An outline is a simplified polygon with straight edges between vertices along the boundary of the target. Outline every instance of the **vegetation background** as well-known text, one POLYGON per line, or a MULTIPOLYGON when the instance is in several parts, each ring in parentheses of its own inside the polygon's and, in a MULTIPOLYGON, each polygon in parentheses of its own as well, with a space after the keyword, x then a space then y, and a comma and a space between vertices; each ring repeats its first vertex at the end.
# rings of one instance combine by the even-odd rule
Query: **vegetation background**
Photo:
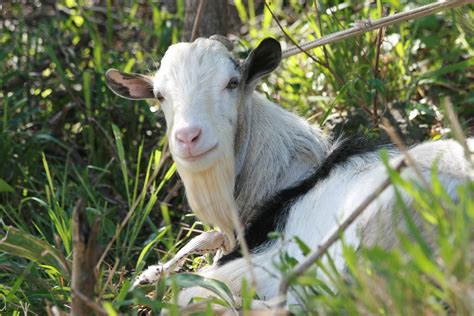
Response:
MULTIPOLYGON (((106 88, 103 75, 108 68, 145 73, 154 71, 169 45, 189 37, 198 1, 90 0, 33 1, 22 0, 0 2, 0 301, 0 313, 43 315, 56 307, 68 313, 71 305, 72 211, 80 196, 84 198, 89 221, 100 217, 99 243, 110 246, 98 271, 95 298, 88 303, 99 314, 136 313, 138 304, 148 305, 155 314, 165 306, 178 315, 172 298, 179 288, 193 282, 205 282, 187 276, 163 281, 153 296, 145 296, 141 290, 128 293, 130 279, 147 264, 168 260, 189 237, 206 229, 189 214, 182 187, 166 148, 165 122, 158 105, 119 99, 106 88)), ((470 5, 370 33, 310 51, 311 57, 301 54, 284 60, 280 68, 260 85, 259 90, 286 108, 305 117, 329 133, 362 133, 370 137, 381 137, 380 120, 387 117, 407 144, 451 136, 451 124, 447 119, 445 104, 452 105, 466 134, 472 135, 474 123, 474 6, 470 5)), ((435 254, 413 227, 409 229, 414 240, 400 234, 402 248, 407 255, 398 250, 362 249, 356 258, 354 249, 347 247, 345 254, 352 279, 348 282, 328 265, 316 264, 310 272, 292 282, 292 290, 298 292, 304 305, 290 307, 294 313, 341 314, 471 314, 474 310, 474 189, 472 183, 460 188, 457 204, 446 198, 433 171, 433 187, 429 191, 401 180, 394 171, 390 173, 394 184, 410 192, 425 220, 439 230, 439 254, 435 254)), ((429 3, 425 1, 382 0, 372 1, 274 1, 268 4, 286 32, 297 42, 304 42, 349 27, 360 20, 374 19, 429 3)), ((231 34, 237 39, 236 54, 243 57, 265 36, 277 37, 285 47, 291 45, 261 0, 210 1, 198 33, 206 36, 214 33, 231 34)), ((189 259, 185 269, 191 271, 208 262, 207 256, 189 259)), ((282 274, 296 264, 294 259, 283 254, 282 274)), ((225 298, 225 286, 208 284, 212 289, 225 298)), ((244 292, 244 310, 253 294, 244 292)))

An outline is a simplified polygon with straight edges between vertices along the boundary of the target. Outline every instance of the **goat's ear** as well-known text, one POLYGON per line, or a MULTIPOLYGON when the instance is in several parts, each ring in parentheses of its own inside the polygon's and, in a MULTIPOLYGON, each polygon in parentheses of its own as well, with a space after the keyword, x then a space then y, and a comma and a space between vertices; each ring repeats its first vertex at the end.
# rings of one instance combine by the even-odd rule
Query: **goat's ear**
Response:
POLYGON ((106 73, 106 82, 109 88, 116 94, 124 98, 129 99, 135 100, 146 99, 151 99, 155 97, 153 91, 153 83, 151 77, 139 74, 127 73, 121 72, 115 69, 109 69, 106 73))
POLYGON ((281 60, 282 56, 281 47, 278 41, 272 38, 265 38, 259 45, 258 47, 251 51, 250 55, 247 58, 244 63, 245 81, 247 85, 252 87, 256 84, 257 80, 273 71, 279 64, 281 60))

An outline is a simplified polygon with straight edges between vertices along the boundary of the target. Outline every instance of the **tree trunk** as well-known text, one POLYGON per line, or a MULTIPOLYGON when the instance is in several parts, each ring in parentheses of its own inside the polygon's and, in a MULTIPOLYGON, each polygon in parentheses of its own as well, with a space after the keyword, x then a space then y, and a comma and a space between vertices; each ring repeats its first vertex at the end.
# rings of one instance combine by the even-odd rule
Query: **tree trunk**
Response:
POLYGON ((172 13, 176 13, 177 11, 177 5, 176 0, 163 0, 162 3, 164 7, 165 7, 168 12, 172 13))
POLYGON ((228 0, 213 0, 207 1, 203 0, 185 0, 185 15, 184 28, 182 36, 182 41, 190 41, 193 28, 199 5, 201 1, 205 4, 197 31, 196 37, 208 37, 215 34, 223 35, 227 35, 229 26, 228 23, 228 0))

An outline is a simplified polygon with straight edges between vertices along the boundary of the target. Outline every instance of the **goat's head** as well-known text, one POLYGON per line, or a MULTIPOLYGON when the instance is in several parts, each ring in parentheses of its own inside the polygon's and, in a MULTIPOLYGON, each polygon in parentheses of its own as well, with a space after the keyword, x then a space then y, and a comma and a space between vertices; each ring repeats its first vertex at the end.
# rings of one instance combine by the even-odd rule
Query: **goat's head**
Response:
POLYGON ((275 69, 281 60, 281 52, 279 42, 270 38, 263 40, 259 46, 251 52, 248 58, 243 62, 236 61, 230 54, 228 41, 220 37, 211 37, 211 39, 200 38, 192 43, 179 43, 171 46, 163 57, 160 68, 154 76, 127 74, 112 69, 107 72, 106 79, 108 85, 117 95, 131 99, 159 99, 166 119, 171 152, 175 161, 191 171, 199 171, 208 168, 222 153, 223 143, 232 143, 236 127, 238 109, 244 98, 250 96, 259 78, 275 69))
POLYGON ((233 232, 230 208, 236 209, 233 194, 235 178, 234 142, 238 127, 239 112, 252 94, 259 79, 276 68, 281 60, 281 48, 276 40, 269 38, 263 40, 257 48, 253 50, 244 62, 235 61, 229 50, 231 46, 225 38, 215 36, 208 39, 201 38, 191 43, 179 43, 171 46, 164 55, 160 68, 154 76, 123 73, 117 70, 109 70, 106 75, 106 82, 113 91, 120 96, 131 99, 158 99, 166 118, 170 149, 186 188, 189 203, 198 217, 205 222, 215 225, 230 236, 233 232))

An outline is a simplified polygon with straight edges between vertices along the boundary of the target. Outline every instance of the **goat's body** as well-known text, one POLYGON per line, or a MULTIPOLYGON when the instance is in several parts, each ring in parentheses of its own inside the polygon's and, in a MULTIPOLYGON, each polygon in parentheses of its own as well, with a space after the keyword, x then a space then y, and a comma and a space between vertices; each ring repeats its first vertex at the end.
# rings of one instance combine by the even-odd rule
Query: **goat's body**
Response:
MULTIPOLYGON (((218 39, 198 39, 192 43, 180 43, 170 47, 162 60, 162 65, 154 77, 125 73, 110 69, 106 75, 107 83, 115 93, 129 99, 159 99, 166 118, 171 152, 185 186, 189 203, 199 219, 207 224, 217 227, 228 236, 228 247, 237 243, 233 232, 238 229, 236 211, 244 225, 254 267, 258 296, 264 300, 276 296, 279 275, 272 262, 278 261, 278 251, 283 250, 300 261, 303 256, 297 245, 290 240, 296 235, 314 249, 332 229, 382 183, 386 177, 386 171, 375 148, 367 148, 356 142, 329 139, 318 129, 310 125, 304 120, 253 92, 260 78, 275 69, 281 60, 281 49, 278 41, 266 38, 242 63, 236 61, 228 50, 230 44, 218 39), (276 230, 282 233, 284 240, 268 241, 267 233, 276 230)), ((404 227, 402 217, 393 212, 396 202, 394 188, 387 188, 345 232, 345 242, 357 247, 362 243, 370 245, 378 244, 388 249, 396 244, 396 230, 404 227)), ((462 147, 453 141, 440 141, 419 145, 408 151, 427 180, 432 166, 436 160, 441 181, 448 193, 455 198, 455 186, 468 178, 469 171, 462 147)), ((243 278, 250 278, 248 266, 236 250, 221 259, 216 265, 200 272, 204 275, 226 281, 238 296, 243 278)), ((340 244, 335 244, 330 250, 338 270, 344 267, 340 244)), ((202 289, 191 288, 181 293, 181 302, 185 305, 190 297, 203 295, 202 289)), ((161 273, 160 266, 149 268, 142 279, 151 282, 161 273)), ((402 159, 401 154, 390 150, 390 163, 395 164, 402 159)), ((406 178, 416 178, 412 169, 408 168, 401 173, 406 178)), ((407 194, 402 197, 410 202, 407 194)))
MULTIPOLYGON (((247 228, 252 225, 252 221, 259 218, 257 205, 268 203, 268 199, 276 198, 281 190, 296 185, 320 167, 330 168, 328 174, 316 181, 314 186, 305 194, 296 197, 283 216, 276 210, 274 216, 281 216, 275 229, 283 234, 284 241, 278 240, 259 243, 257 247, 253 247, 252 233, 245 237, 250 246, 258 297, 266 300, 274 297, 277 293, 280 276, 275 267, 282 250, 298 260, 304 259, 298 244, 291 240, 296 235, 312 249, 315 249, 333 228, 373 192, 377 189, 386 178, 386 169, 381 160, 378 150, 373 150, 351 153, 348 158, 329 166, 324 166, 325 159, 341 146, 345 146, 344 141, 337 141, 333 144, 323 138, 318 130, 312 128, 304 121, 281 109, 276 110, 272 103, 257 96, 252 105, 254 109, 260 107, 260 114, 264 116, 268 127, 262 128, 262 123, 256 116, 251 120, 259 132, 258 142, 270 137, 275 142, 282 142, 278 146, 253 146, 251 139, 242 170, 250 169, 255 172, 236 178, 245 182, 236 183, 237 200, 242 210, 247 210, 241 217, 247 228), (299 134, 306 139, 298 141, 282 141, 289 134, 299 134), (250 192, 247 199, 238 192, 250 192), (260 151, 251 151, 257 147, 260 151), (259 196, 252 191, 259 191, 259 196), (279 128, 269 128, 273 125, 279 128), (279 152, 270 152, 275 149, 279 152)), ((396 232, 403 227, 401 215, 393 212, 396 202, 394 188, 388 188, 366 209, 361 217, 344 232, 345 243, 358 247, 362 242, 367 245, 377 244, 387 249, 397 244, 396 232)), ((455 187, 466 180, 468 168, 462 147, 453 140, 424 143, 408 150, 428 182, 433 164, 436 160, 440 180, 449 194, 455 197, 455 187)), ((234 253, 228 258, 201 272, 204 276, 222 280, 232 288, 237 296, 240 292, 243 278, 250 279, 251 275, 245 260, 234 253)), ((341 272, 344 267, 340 243, 336 243, 330 251, 336 266, 341 272)), ((184 290, 180 299, 184 304, 190 297, 206 295, 201 288, 184 290)), ((401 154, 389 146, 390 163, 395 166, 402 158, 401 154)), ((415 172, 408 168, 402 172, 403 177, 416 179, 415 172)), ((265 231, 269 227, 256 227, 265 231)), ((290 296, 290 302, 295 302, 295 298, 290 296)), ((409 203, 409 197, 404 197, 409 203)))

